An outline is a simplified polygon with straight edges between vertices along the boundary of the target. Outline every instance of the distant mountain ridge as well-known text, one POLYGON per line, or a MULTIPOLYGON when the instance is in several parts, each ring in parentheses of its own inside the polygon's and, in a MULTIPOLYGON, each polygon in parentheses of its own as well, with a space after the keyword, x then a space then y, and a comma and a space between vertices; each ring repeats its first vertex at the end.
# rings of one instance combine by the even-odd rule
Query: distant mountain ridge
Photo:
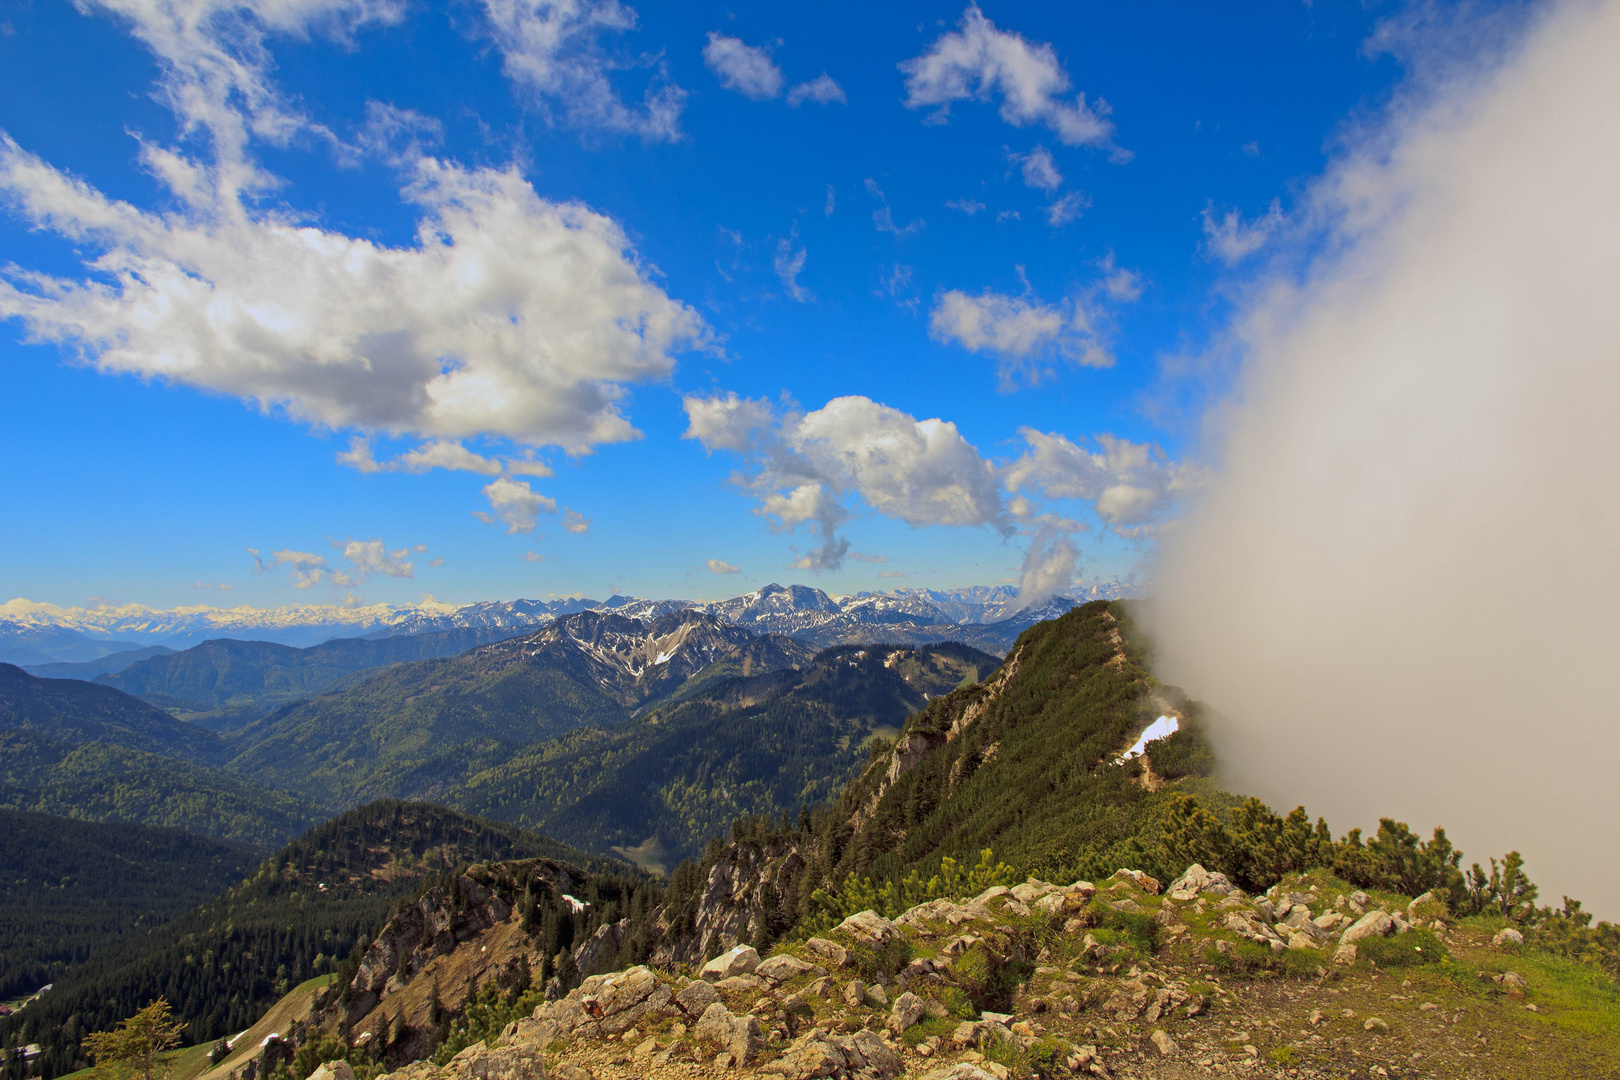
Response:
MULTIPOLYGON (((770 584, 751 593, 716 602, 626 597, 491 601, 456 606, 429 600, 417 605, 314 605, 271 609, 195 607, 160 610, 138 605, 100 605, 89 608, 66 608, 19 598, 0 604, 0 661, 25 665, 92 661, 116 652, 157 644, 183 649, 209 639, 234 638, 305 647, 344 637, 384 638, 474 628, 514 628, 543 625, 583 610, 608 611, 645 622, 682 610, 702 610, 732 625, 795 636, 816 648, 839 644, 956 639, 989 651, 1004 652, 1020 632, 1036 621, 1011 586, 978 586, 951 590, 907 589, 835 597, 811 586, 770 584)), ((1064 610, 1086 601, 1131 596, 1137 590, 1129 583, 1118 580, 1070 590, 1075 595, 1039 605, 1044 610, 1059 602, 1064 610)))

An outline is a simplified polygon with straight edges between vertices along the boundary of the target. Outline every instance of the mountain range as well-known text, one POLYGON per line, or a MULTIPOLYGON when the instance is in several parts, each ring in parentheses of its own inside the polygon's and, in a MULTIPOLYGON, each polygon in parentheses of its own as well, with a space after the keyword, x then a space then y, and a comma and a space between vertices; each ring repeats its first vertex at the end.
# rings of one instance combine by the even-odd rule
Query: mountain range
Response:
MULTIPOLYGON (((1013 586, 980 586, 949 590, 909 589, 835 597, 813 587, 770 585, 754 592, 716 602, 625 597, 495 601, 452 606, 429 599, 418 605, 313 605, 268 609, 195 606, 161 610, 133 604, 65 607, 18 598, 0 604, 0 661, 38 669, 50 664, 87 663, 157 645, 181 650, 209 639, 232 638, 303 647, 345 637, 385 638, 474 628, 511 629, 540 625, 584 610, 608 611, 643 620, 686 609, 703 611, 734 625, 797 636, 814 646, 880 641, 957 640, 1003 654, 1022 629, 1085 601, 1132 595, 1132 585, 1115 580, 1075 590, 1073 598, 1022 606, 1013 586)), ((35 670, 50 676, 84 677, 91 672, 35 670)))

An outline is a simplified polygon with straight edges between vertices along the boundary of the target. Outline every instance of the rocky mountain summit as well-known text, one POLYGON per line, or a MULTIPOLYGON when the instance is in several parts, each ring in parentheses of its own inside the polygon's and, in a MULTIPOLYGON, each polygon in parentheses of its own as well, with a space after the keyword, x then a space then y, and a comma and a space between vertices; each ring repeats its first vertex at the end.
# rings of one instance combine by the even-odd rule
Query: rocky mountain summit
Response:
POLYGON ((738 941, 702 964, 641 965, 590 976, 438 1066, 424 1061, 396 1068, 394 1080, 615 1080, 730 1075, 806 1080, 998 1080, 1034 1076, 1467 1077, 1534 1074, 1550 1053, 1572 1068, 1597 1064, 1591 1044, 1573 1040, 1550 1023, 1553 996, 1509 935, 1456 925, 1436 898, 1356 891, 1320 872, 1294 876, 1261 895, 1248 895, 1219 874, 1194 865, 1165 889, 1146 873, 1126 869, 1106 881, 995 886, 969 898, 930 900, 890 920, 872 911, 859 912, 820 935, 782 943, 767 957, 738 941))

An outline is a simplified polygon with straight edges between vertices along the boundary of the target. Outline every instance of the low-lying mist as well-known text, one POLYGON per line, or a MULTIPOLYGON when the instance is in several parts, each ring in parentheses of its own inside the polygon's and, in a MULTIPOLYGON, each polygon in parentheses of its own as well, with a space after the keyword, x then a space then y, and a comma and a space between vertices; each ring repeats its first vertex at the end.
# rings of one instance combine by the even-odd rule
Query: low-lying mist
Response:
POLYGON ((1234 395, 1211 422, 1213 482, 1161 550, 1152 614, 1162 674, 1226 716, 1217 738, 1229 784, 1286 810, 1301 802, 1340 832, 1393 815, 1422 833, 1442 824, 1471 862, 1518 848, 1546 903, 1567 892, 1607 919, 1620 915, 1620 486, 1620 2, 1570 4, 1540 13, 1512 49, 1490 50, 1491 63, 1456 60, 1351 140, 1304 202, 1296 249, 1316 253, 1254 287, 1233 332, 1244 362, 1234 395))

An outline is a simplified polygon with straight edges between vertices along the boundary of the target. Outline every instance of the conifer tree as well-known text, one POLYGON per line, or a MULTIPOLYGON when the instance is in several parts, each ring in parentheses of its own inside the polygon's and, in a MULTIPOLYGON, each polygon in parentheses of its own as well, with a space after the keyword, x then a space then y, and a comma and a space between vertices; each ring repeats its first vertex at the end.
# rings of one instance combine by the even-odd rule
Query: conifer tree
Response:
POLYGON ((144 1080, 159 1080, 166 1072, 161 1063, 161 1054, 181 1041, 184 1025, 173 1020, 167 1000, 160 997, 120 1023, 114 1031, 92 1033, 83 1040, 82 1046, 94 1062, 98 1073, 110 1072, 115 1075, 132 1074, 144 1080))

